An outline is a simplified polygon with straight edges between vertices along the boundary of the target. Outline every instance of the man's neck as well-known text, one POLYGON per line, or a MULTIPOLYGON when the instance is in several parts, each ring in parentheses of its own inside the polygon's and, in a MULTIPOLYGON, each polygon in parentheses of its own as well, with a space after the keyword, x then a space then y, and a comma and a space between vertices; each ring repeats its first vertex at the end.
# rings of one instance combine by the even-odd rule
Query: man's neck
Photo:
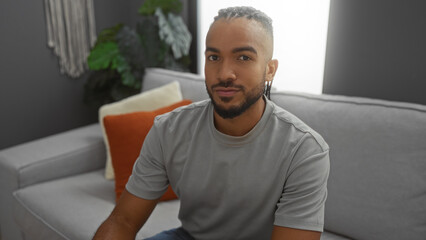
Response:
POLYGON ((225 134, 232 136, 242 136, 248 133, 260 120, 262 116, 265 109, 266 104, 266 100, 262 97, 242 114, 238 116, 231 119, 227 119, 220 117, 214 110, 214 123, 217 130, 225 134))

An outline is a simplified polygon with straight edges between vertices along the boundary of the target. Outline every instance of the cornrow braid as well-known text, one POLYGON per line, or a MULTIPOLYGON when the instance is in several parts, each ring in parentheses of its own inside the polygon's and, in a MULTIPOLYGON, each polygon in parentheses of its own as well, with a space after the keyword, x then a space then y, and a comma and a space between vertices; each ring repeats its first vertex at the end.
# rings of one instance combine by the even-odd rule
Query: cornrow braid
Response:
POLYGON ((219 10, 218 15, 214 18, 214 22, 215 22, 220 19, 224 18, 225 19, 240 18, 244 17, 248 19, 252 19, 260 23, 264 28, 270 35, 272 40, 273 38, 273 34, 272 19, 264 13, 263 12, 252 7, 246 6, 241 6, 237 7, 232 7, 226 8, 219 10))

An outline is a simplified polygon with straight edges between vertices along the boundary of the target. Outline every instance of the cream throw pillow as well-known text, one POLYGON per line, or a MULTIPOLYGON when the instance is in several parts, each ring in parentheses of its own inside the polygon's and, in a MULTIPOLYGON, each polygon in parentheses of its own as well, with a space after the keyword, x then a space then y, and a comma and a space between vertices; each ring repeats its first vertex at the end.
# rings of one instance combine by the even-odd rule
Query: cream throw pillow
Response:
POLYGON ((129 113, 139 111, 151 111, 167 106, 171 105, 178 102, 182 100, 182 95, 179 83, 176 81, 165 85, 127 98, 120 101, 109 104, 103 105, 99 110, 99 122, 101 126, 103 134, 104 141, 106 146, 107 154, 107 158, 105 170, 105 179, 114 179, 114 173, 111 158, 108 140, 106 136, 106 132, 103 123, 103 118, 108 115, 115 115, 129 113))

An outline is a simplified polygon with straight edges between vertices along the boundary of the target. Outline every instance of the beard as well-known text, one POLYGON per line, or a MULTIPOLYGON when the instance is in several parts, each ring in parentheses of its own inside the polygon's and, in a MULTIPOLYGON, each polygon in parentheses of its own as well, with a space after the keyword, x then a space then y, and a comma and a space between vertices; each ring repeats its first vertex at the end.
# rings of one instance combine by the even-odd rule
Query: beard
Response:
MULTIPOLYGON (((215 112, 220 116, 225 119, 231 119, 241 115, 243 113, 248 109, 262 97, 264 93, 265 85, 264 78, 259 85, 246 93, 245 87, 240 85, 234 85, 231 81, 225 82, 221 82, 212 86, 210 90, 207 85, 206 88, 209 96, 214 107, 215 112), (232 106, 228 108, 225 108, 216 102, 213 97, 212 92, 215 87, 231 87, 240 89, 243 93, 245 97, 243 101, 237 106, 232 106)), ((226 103, 231 101, 233 97, 220 97, 221 101, 226 103)))

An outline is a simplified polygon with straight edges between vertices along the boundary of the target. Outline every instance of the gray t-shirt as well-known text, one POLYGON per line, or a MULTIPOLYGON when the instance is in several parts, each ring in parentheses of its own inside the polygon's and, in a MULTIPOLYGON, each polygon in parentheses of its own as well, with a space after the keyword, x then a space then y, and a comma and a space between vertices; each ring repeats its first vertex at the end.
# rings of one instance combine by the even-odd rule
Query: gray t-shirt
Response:
POLYGON ((327 180, 329 172, 329 149, 322 137, 297 118, 268 100, 262 118, 252 130, 244 136, 236 137, 223 134, 214 128, 213 107, 209 99, 187 106, 157 117, 152 128, 147 136, 126 187, 128 191, 137 196, 147 199, 155 199, 161 197, 169 183, 181 201, 179 216, 183 226, 196 240, 213 239, 251 239, 255 240, 270 239, 274 225, 317 231, 323 231, 324 205, 327 194, 327 180))

